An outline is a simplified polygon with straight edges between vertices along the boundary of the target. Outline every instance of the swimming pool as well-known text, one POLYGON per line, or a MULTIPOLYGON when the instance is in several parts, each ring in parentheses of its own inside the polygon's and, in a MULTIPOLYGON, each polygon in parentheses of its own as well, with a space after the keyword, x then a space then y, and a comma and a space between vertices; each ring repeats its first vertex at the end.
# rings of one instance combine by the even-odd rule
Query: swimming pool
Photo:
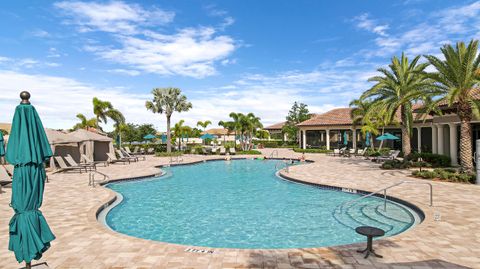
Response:
POLYGON ((145 180, 110 183, 108 187, 122 195, 123 199, 121 203, 109 211, 106 217, 106 224, 115 231, 135 237, 165 242, 197 246, 228 248, 260 248, 265 249, 319 247, 362 242, 366 239, 356 234, 354 228, 361 225, 370 225, 384 229, 387 236, 395 235, 411 227, 419 219, 415 212, 402 205, 389 201, 387 205, 387 212, 383 210, 383 200, 376 197, 369 197, 343 211, 338 211, 338 206, 345 202, 359 197, 359 195, 305 185, 283 180, 276 176, 275 171, 278 161, 244 160, 233 161, 213 161, 192 165, 185 165, 166 168, 166 175, 145 180))

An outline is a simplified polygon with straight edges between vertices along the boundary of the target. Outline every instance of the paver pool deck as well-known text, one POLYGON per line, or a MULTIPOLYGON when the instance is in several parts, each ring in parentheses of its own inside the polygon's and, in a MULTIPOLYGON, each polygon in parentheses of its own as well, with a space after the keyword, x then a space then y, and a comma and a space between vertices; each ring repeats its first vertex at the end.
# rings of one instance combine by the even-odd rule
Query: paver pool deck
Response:
MULTIPOLYGON (((49 175, 50 181, 46 186, 42 211, 57 238, 39 262, 47 262, 50 268, 251 268, 473 268, 480 268, 480 215, 479 211, 480 187, 475 185, 429 181, 434 185, 434 208, 429 206, 428 187, 423 185, 407 184, 389 190, 388 194, 413 203, 425 212, 425 221, 400 235, 375 241, 374 248, 384 259, 372 257, 365 259, 356 250, 364 247, 365 243, 342 246, 301 249, 267 250, 229 249, 214 249, 214 254, 186 252, 187 246, 152 241, 131 237, 111 231, 96 220, 96 212, 101 206, 115 197, 114 192, 101 186, 93 188, 88 185, 88 174, 72 174, 58 173, 49 175), (441 218, 435 220, 434 215, 441 218)), ((357 158, 328 157, 322 154, 307 154, 307 158, 316 162, 303 165, 291 167, 288 176, 303 181, 369 191, 375 191, 402 180, 425 181, 408 177, 409 172, 397 170, 387 171, 379 169, 377 164, 357 158)), ((118 164, 98 168, 113 179, 127 178, 158 174, 159 170, 155 166, 169 163, 169 158, 148 157, 146 161, 124 165, 118 164)), ((12 252, 8 251, 8 223, 13 212, 9 206, 11 189, 5 187, 0 195, 0 268, 20 268, 12 252)), ((202 156, 186 155, 183 163, 192 162, 219 156, 202 156)), ((279 157, 297 157, 300 155, 290 150, 279 150, 279 157)), ((264 150, 268 156, 271 150, 264 150)))

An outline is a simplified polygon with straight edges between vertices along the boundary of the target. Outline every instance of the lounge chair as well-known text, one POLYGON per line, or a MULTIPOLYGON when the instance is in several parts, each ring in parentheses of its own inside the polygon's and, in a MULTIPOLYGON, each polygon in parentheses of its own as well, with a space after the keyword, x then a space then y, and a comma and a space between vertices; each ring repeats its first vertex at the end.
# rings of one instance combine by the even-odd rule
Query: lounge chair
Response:
POLYGON ((72 157, 72 156, 68 154, 64 159, 67 161, 68 165, 72 166, 73 167, 82 166, 91 171, 92 169, 96 170, 96 165, 95 163, 91 164, 93 163, 86 164, 88 163, 82 163, 78 164, 72 157))
POLYGON ((360 156, 364 156, 367 150, 367 147, 363 148, 365 149, 360 149, 355 153, 355 157, 360 156))
POLYGON ((56 161, 60 168, 57 172, 75 171, 79 171, 81 174, 83 171, 88 172, 87 167, 83 166, 68 166, 65 162, 62 156, 54 156, 55 161, 56 161))
POLYGON ((220 150, 220 155, 225 155, 226 153, 226 149, 223 147, 221 147, 220 150))
MULTIPOLYGON (((144 153, 143 152, 139 152, 139 147, 137 146, 134 148, 133 153, 127 145, 126 147, 124 147, 125 152, 127 152, 129 156, 130 155, 138 156, 140 155, 144 155, 144 153)), ((145 159, 145 157, 142 158, 145 159)))
POLYGON ((136 157, 131 157, 125 156, 121 150, 116 150, 116 152, 120 158, 121 159, 127 159, 131 161, 137 162, 138 160, 138 158, 136 157))
POLYGON ((335 157, 336 156, 341 156, 341 152, 340 149, 333 149, 333 152, 328 153, 327 155, 335 157))
POLYGON ((398 156, 400 152, 399 150, 393 150, 395 151, 390 151, 389 154, 388 154, 384 156, 380 156, 376 158, 375 159, 376 162, 379 162, 391 160, 395 160, 398 156))
POLYGON ((128 159, 118 159, 114 153, 105 153, 107 154, 109 163, 122 163, 124 164, 129 163, 130 165, 130 160, 128 159))
POLYGON ((205 147, 200 148, 202 149, 202 154, 204 155, 208 155, 208 153, 205 147))
POLYGON ((136 158, 137 161, 141 159, 139 158, 142 158, 142 160, 146 160, 146 157, 142 155, 134 155, 133 153, 129 153, 125 150, 121 150, 121 151, 125 156, 125 157, 129 158, 127 157, 132 158, 136 158))
POLYGON ((236 153, 236 151, 234 147, 230 147, 232 148, 229 148, 229 152, 231 155, 235 155, 236 153))
POLYGON ((81 158, 84 162, 86 164, 95 164, 95 166, 100 163, 104 164, 105 167, 108 166, 108 161, 93 161, 88 157, 84 154, 81 154, 81 158))
POLYGON ((146 154, 154 154, 155 151, 154 148, 148 148, 146 152, 146 154))
POLYGON ((12 183, 12 178, 9 174, 4 166, 0 165, 0 193, 2 192, 1 190, 3 186, 8 185, 12 183))

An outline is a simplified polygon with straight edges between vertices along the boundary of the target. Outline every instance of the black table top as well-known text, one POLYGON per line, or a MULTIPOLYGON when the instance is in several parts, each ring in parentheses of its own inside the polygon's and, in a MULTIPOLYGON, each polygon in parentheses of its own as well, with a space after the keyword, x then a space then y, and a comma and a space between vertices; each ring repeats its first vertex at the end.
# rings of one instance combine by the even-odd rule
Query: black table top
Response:
POLYGON ((367 226, 360 226, 355 229, 356 232, 362 235, 375 237, 382 236, 385 234, 385 231, 381 229, 375 227, 367 226))

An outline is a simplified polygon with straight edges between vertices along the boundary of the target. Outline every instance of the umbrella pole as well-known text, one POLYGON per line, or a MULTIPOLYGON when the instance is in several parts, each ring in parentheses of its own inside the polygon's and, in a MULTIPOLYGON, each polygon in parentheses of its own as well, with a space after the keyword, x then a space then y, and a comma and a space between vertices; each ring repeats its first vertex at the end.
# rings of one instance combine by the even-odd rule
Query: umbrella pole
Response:
POLYGON ((26 267, 24 268, 28 269, 31 269, 31 263, 30 262, 26 262, 26 267))

